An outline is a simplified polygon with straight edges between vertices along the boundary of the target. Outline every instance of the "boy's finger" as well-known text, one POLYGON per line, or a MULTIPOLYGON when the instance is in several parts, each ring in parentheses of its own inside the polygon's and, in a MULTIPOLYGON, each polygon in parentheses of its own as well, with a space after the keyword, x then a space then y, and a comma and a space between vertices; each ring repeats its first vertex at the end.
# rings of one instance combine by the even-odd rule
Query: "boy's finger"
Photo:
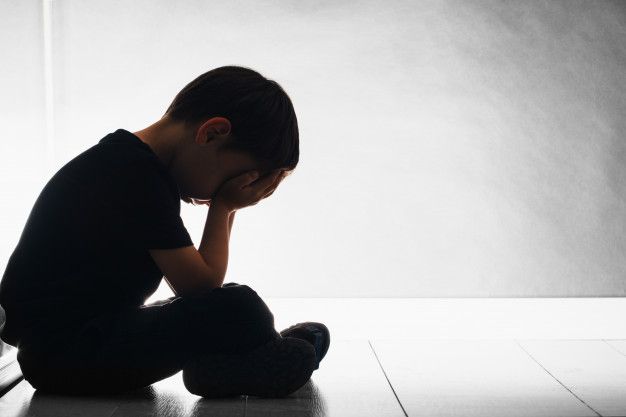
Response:
POLYGON ((264 190, 263 194, 263 198, 265 198, 272 194, 277 188, 280 183, 280 180, 278 180, 269 187, 264 190))
POLYGON ((262 198, 264 199, 268 197, 273 194, 273 192, 276 190, 274 189, 269 192, 265 194, 264 194, 262 198))
POLYGON ((274 182, 279 176, 280 175, 280 171, 278 172, 273 172, 269 173, 256 181, 253 186, 258 188, 262 190, 271 186, 274 182))
POLYGON ((274 191, 278 187, 278 183, 275 183, 264 189, 262 194, 265 196, 268 192, 270 193, 274 191))
POLYGON ((240 186, 249 186, 255 181, 259 178, 259 172, 257 171, 251 170, 253 171, 248 171, 238 176, 236 180, 234 181, 238 181, 240 186))
POLYGON ((277 184, 281 182, 285 177, 284 171, 280 171, 276 177, 274 182, 277 184))
POLYGON ((265 191, 266 192, 276 189, 285 176, 282 173, 276 177, 274 181, 265 191))

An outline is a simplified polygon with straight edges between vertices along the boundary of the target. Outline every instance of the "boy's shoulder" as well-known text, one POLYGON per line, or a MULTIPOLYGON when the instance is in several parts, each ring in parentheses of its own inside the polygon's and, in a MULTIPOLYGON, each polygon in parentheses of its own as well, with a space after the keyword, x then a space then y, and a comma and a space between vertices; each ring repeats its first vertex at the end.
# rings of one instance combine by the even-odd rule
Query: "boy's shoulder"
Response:
POLYGON ((123 166, 130 170, 140 170, 157 171, 162 174, 166 174, 166 168, 159 159, 150 147, 138 137, 129 131, 124 129, 120 128, 99 140, 98 144, 89 149, 95 152, 101 154, 105 157, 110 157, 111 163, 119 167, 123 166))
POLYGON ((106 207, 120 200, 125 200, 129 203, 136 196, 150 192, 164 194, 159 190, 170 188, 163 186, 171 182, 166 169, 151 148, 136 136, 124 129, 119 129, 106 135, 95 144, 76 156, 61 167, 47 183, 45 195, 50 200, 64 199, 66 195, 79 195, 82 201, 94 199, 106 207))

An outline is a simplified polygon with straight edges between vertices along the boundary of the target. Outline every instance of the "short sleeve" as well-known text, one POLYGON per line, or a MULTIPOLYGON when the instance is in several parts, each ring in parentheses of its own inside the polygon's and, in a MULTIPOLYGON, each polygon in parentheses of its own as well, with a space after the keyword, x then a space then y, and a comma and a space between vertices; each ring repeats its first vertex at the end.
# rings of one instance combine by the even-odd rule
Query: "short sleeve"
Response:
POLYGON ((169 249, 190 246, 193 242, 180 216, 180 198, 176 186, 166 174, 148 166, 146 169, 138 170, 128 177, 128 181, 125 185, 126 189, 125 195, 127 199, 124 204, 125 211, 124 219, 121 223, 122 229, 122 238, 134 247, 144 249, 169 249))

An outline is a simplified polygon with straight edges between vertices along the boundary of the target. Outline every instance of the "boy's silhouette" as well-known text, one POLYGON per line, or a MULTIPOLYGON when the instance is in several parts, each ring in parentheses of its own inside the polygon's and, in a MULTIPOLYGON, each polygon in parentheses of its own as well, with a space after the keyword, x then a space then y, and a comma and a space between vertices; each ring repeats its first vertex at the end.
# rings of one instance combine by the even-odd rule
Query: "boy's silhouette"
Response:
POLYGON ((279 397, 293 392, 306 382, 327 351, 330 338, 326 325, 314 322, 299 323, 279 333, 274 329, 274 316, 256 292, 246 285, 223 283, 227 267, 229 237, 236 211, 271 195, 286 175, 296 168, 299 156, 299 136, 296 116, 290 98, 277 83, 246 67, 226 66, 203 73, 179 92, 161 120, 135 133, 119 128, 64 165, 46 184, 35 203, 0 283, 0 304, 6 311, 6 323, 0 335, 5 342, 19 348, 17 358, 26 380, 38 389, 61 393, 96 393, 121 392, 143 387, 183 370, 183 380, 189 391, 209 398, 240 394, 279 397), (202 240, 196 250, 180 216, 180 201, 209 206, 202 240), (157 288, 164 277, 176 296, 145 306, 144 302, 157 288))

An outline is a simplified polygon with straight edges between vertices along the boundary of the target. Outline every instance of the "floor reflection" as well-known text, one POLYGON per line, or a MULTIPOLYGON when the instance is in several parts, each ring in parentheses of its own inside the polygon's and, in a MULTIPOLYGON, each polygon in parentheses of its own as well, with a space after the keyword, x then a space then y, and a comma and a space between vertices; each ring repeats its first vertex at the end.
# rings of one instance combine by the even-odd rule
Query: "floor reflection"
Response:
POLYGON ((287 416, 297 415, 299 417, 324 417, 328 415, 327 407, 324 398, 320 389, 311 378, 310 380, 297 391, 284 398, 280 399, 261 398, 250 396, 246 396, 246 417, 255 416, 268 416, 266 415, 278 416, 282 415, 287 416))

